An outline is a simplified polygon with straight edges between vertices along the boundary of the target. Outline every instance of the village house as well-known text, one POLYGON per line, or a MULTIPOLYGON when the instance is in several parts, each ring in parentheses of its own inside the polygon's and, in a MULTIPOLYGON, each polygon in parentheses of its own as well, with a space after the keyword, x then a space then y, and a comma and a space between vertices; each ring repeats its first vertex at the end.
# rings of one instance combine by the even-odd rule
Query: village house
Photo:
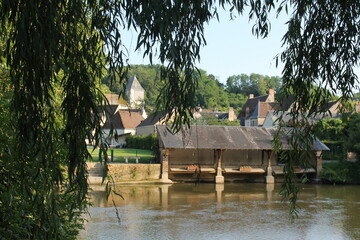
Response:
POLYGON ((275 93, 274 89, 269 89, 269 94, 256 97, 254 97, 254 94, 250 94, 247 101, 242 108, 238 117, 242 126, 259 126, 257 125, 250 125, 252 124, 256 124, 254 123, 258 121, 253 117, 251 121, 250 117, 254 114, 254 111, 258 108, 260 114, 260 110, 258 106, 259 104, 260 103, 275 103, 275 93))
POLYGON ((107 94, 105 95, 108 101, 109 105, 105 105, 105 107, 101 109, 102 113, 102 117, 101 124, 105 142, 111 145, 121 145, 125 144, 125 138, 129 135, 135 135, 136 131, 136 127, 147 117, 147 115, 143 106, 144 98, 144 90, 138 80, 135 76, 129 78, 129 80, 126 86, 125 93, 125 99, 117 94, 107 94))
MULTIPOLYGON (((289 121, 291 121, 288 113, 294 105, 294 97, 290 96, 281 102, 278 102, 275 95, 275 91, 273 89, 269 89, 269 94, 256 97, 252 94, 250 94, 248 100, 244 105, 238 117, 242 126, 275 127, 274 121, 281 115, 286 124, 289 121)), ((320 113, 309 120, 315 122, 325 118, 341 118, 340 108, 341 106, 339 101, 330 101, 323 108, 320 113)), ((355 112, 360 109, 360 104, 355 104, 355 112)), ((287 125, 291 126, 291 123, 287 125)))
MULTIPOLYGON (((280 117, 282 118, 282 122, 287 126, 291 127, 293 125, 292 122, 292 118, 289 112, 290 111, 275 111, 275 109, 272 109, 267 112, 265 119, 263 123, 263 127, 274 127, 278 126, 278 121, 276 120, 280 117)), ((309 121, 309 122, 314 124, 318 121, 324 119, 337 118, 341 118, 342 116, 340 112, 340 102, 338 101, 332 101, 328 103, 327 103, 324 109, 322 110, 323 112, 317 114, 313 117, 307 120, 309 121)))
POLYGON ((139 124, 136 128, 136 135, 143 135, 156 134, 156 126, 164 124, 164 122, 163 118, 165 115, 165 113, 163 112, 158 112, 160 113, 155 113, 151 114, 139 124))
POLYGON ((127 136, 131 135, 135 135, 136 131, 136 127, 144 120, 140 109, 118 109, 116 105, 111 105, 105 108, 108 109, 106 115, 106 119, 102 128, 103 133, 105 141, 110 145, 121 145, 125 144, 125 140, 127 136))
MULTIPOLYGON (((273 151, 272 141, 276 132, 275 128, 224 126, 191 126, 190 129, 184 129, 176 134, 172 134, 162 125, 157 126, 161 152, 162 178, 165 181, 169 179, 175 181, 196 181, 196 180, 222 183, 225 181, 245 181, 274 183, 274 181, 281 181, 283 172, 284 165, 278 159, 276 155, 273 151)), ((322 151, 329 149, 318 140, 315 140, 313 147, 314 157, 311 166, 296 166, 295 173, 300 174, 308 173, 310 179, 316 179, 322 167, 322 151)), ((286 135, 281 138, 284 149, 290 149, 286 135)))
POLYGON ((259 127, 263 126, 265 119, 269 111, 272 111, 276 109, 276 105, 278 105, 274 102, 262 102, 258 101, 256 107, 251 115, 246 119, 245 120, 245 126, 259 126, 259 127))

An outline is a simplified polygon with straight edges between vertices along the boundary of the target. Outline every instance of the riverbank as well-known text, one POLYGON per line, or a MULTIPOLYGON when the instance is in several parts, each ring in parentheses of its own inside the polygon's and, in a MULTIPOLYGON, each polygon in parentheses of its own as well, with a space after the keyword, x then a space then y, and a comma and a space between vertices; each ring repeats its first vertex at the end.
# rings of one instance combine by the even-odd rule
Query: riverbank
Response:
MULTIPOLYGON (((112 177, 115 183, 133 184, 144 183, 154 184, 171 183, 170 179, 165 181, 161 179, 161 164, 140 164, 130 163, 126 164, 122 163, 108 163, 108 175, 112 177)), ((320 174, 320 179, 316 179, 321 181, 319 182, 330 184, 360 184, 360 162, 339 161, 323 162, 323 168, 320 174)), ((104 171, 104 166, 96 162, 88 162, 89 180, 89 184, 101 184, 104 171)), ((187 181, 182 182, 197 182, 198 180, 202 180, 202 182, 212 182, 210 181, 205 181, 202 179, 198 179, 191 174, 186 173, 188 177, 187 181)), ((250 175, 242 174, 242 176, 247 177, 242 181, 254 182, 254 179, 249 177, 257 177, 254 174, 250 175)), ((257 182, 263 182, 265 178, 265 174, 258 174, 257 182)), ((224 181, 229 182, 236 181, 238 178, 228 178, 228 174, 224 181)), ((282 178, 280 174, 275 177, 275 182, 282 182, 282 178)), ((181 182, 181 178, 177 180, 181 182)), ((203 175, 208 173, 204 172, 203 175)))

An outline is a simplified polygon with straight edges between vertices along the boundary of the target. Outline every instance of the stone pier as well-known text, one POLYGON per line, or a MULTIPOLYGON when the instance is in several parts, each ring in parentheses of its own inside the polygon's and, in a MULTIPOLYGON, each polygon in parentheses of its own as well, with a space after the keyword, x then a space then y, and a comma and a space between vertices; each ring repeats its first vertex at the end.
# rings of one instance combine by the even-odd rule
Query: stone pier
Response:
POLYGON ((274 176, 272 174, 271 159, 271 155, 272 151, 271 150, 267 150, 266 152, 268 165, 267 170, 267 177, 266 175, 265 180, 266 184, 273 184, 275 183, 274 176))
POLYGON ((223 184, 224 182, 224 176, 222 176, 222 172, 221 159, 223 151, 219 149, 214 150, 216 151, 217 163, 217 174, 215 178, 215 183, 219 184, 223 184))

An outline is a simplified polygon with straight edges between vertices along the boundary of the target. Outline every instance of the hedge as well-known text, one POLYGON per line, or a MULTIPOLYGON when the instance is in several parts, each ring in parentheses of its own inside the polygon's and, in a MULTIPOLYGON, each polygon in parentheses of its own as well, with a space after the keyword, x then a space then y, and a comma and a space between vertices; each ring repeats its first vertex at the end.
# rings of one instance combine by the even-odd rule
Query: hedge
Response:
POLYGON ((133 136, 131 135, 126 138, 126 146, 127 148, 144 149, 155 151, 158 147, 158 139, 156 135, 148 134, 150 135, 138 136, 133 136))

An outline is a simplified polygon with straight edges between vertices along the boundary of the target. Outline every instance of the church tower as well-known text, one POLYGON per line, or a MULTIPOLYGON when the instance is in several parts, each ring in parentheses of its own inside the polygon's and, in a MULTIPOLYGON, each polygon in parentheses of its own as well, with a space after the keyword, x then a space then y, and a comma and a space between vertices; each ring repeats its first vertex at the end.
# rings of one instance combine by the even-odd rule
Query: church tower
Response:
POLYGON ((144 96, 145 92, 141 85, 136 77, 137 76, 131 76, 126 86, 126 94, 129 105, 130 103, 131 108, 137 108, 144 103, 144 96))

